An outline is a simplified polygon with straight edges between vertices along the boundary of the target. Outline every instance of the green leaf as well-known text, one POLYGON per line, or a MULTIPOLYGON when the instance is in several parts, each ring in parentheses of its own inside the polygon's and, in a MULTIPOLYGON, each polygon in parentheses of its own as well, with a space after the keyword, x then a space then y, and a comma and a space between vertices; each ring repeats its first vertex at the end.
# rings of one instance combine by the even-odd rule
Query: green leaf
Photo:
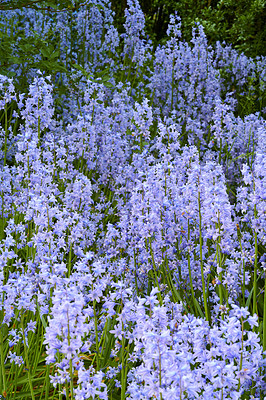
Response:
POLYGON ((49 60, 53 60, 59 57, 60 53, 60 51, 59 50, 55 50, 53 46, 46 46, 48 45, 41 47, 40 51, 44 58, 45 57, 49 59, 49 60))
POLYGON ((44 57, 49 58, 50 56, 50 52, 48 48, 46 47, 44 47, 40 49, 41 53, 44 57))
POLYGON ((58 72, 67 73, 69 72, 66 67, 62 64, 61 63, 57 63, 54 69, 53 70, 54 72, 58 72))
POLYGON ((53 59, 55 59, 59 57, 60 53, 60 51, 58 50, 54 50, 56 51, 52 51, 54 52, 50 54, 50 58, 53 59))
POLYGON ((40 319, 45 330, 47 327, 47 322, 46 322, 44 317, 41 313, 40 307, 38 303, 36 305, 39 313, 40 319))
POLYGON ((97 77, 100 77, 107 76, 109 72, 109 69, 107 68, 103 70, 98 72, 97 75, 97 77))
POLYGON ((245 305, 248 309, 252 298, 253 292, 253 286, 249 294, 248 298, 246 302, 246 305, 245 305))
POLYGON ((108 75, 104 75, 101 80, 102 82, 106 82, 106 81, 110 80, 110 76, 108 75))
POLYGON ((4 75, 10 78, 14 77, 15 75, 16 77, 16 73, 12 71, 10 71, 4 68, 2 69, 0 66, 0 74, 4 75))
POLYGON ((31 44, 26 43, 21 45, 20 46, 21 50, 25 52, 32 52, 33 49, 31 44))
POLYGON ((82 72, 84 76, 86 76, 88 78, 92 78, 92 75, 91 75, 81 66, 77 64, 73 64, 72 67, 82 72))
POLYGON ((105 87, 109 88, 113 88, 115 86, 110 82, 101 82, 103 83, 105 87))
POLYGON ((49 72, 58 72, 67 73, 68 71, 66 67, 60 62, 52 62, 48 60, 44 60, 33 63, 31 66, 32 68, 36 68, 41 70, 45 70, 49 72))
POLYGON ((8 61, 12 63, 13 64, 23 64, 21 63, 25 62, 25 60, 19 57, 14 56, 10 56, 9 58, 8 56, 8 61))

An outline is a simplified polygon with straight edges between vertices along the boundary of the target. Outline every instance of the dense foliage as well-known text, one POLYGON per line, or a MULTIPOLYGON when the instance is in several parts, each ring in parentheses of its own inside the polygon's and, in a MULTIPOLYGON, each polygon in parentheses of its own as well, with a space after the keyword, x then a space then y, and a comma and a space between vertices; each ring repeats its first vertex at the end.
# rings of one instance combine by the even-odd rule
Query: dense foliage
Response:
MULTIPOLYGON (((218 41, 232 44, 234 48, 245 53, 246 55, 254 57, 262 55, 266 56, 266 26, 265 22, 266 18, 266 0, 178 0, 140 0, 139 3, 145 16, 146 23, 145 30, 153 40, 154 44, 163 43, 168 39, 166 33, 169 21, 170 15, 177 12, 182 21, 182 35, 183 39, 190 41, 192 37, 191 34, 195 22, 199 22, 203 27, 209 43, 213 45, 218 41)), ((49 10, 55 12, 66 10, 78 10, 81 5, 86 3, 81 0, 10 0, 2 0, 0 6, 0 10, 9 10, 31 8, 38 10, 49 10)), ((120 33, 122 33, 125 20, 125 10, 127 7, 127 0, 110 0, 112 9, 114 12, 114 24, 120 33)))
POLYGON ((187 35, 189 24, 183 27, 179 14, 171 14, 164 41, 159 44, 147 8, 159 3, 146 3, 145 15, 138 0, 130 0, 114 14, 114 3, 104 0, 73 2, 20 0, 2 3, 0 10, 1 37, 0 108, 0 399, 24 399, 74 399, 189 400, 264 399, 266 395, 266 211, 266 74, 266 60, 263 56, 252 58, 235 50, 231 45, 213 41, 211 46, 200 22, 191 25, 191 41, 187 35), (148 30, 154 32, 153 40, 147 37, 148 30))
MULTIPOLYGON (((182 22, 182 36, 187 40, 191 40, 191 31, 195 22, 200 22, 203 26, 208 39, 209 43, 214 44, 218 40, 222 42, 225 41, 232 44, 234 48, 244 52, 250 56, 266 55, 266 26, 265 22, 266 18, 266 0, 260 0, 178 0, 140 0, 140 4, 146 18, 146 28, 149 34, 157 42, 163 42, 165 38, 170 15, 176 11, 181 18, 182 22)), ((120 1, 112 0, 112 4, 117 16, 116 21, 120 27, 123 23, 123 17, 126 6, 126 1, 120 1)))

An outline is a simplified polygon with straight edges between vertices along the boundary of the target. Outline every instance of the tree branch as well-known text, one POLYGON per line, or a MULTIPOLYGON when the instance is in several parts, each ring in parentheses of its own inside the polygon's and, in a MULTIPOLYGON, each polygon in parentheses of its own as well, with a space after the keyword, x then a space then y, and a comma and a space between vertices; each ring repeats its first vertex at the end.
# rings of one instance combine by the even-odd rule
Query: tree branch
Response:
POLYGON ((44 3, 44 1, 42 0, 25 0, 24 2, 20 2, 16 4, 10 4, 10 1, 5 3, 6 4, 0 4, 0 10, 4 10, 4 11, 20 9, 25 8, 31 8, 31 7, 37 10, 42 10, 54 12, 62 12, 74 9, 76 10, 78 8, 85 5, 89 4, 86 2, 79 4, 76 6, 74 6, 62 9, 56 9, 52 7, 49 3, 45 6, 39 7, 37 7, 38 3, 44 3))
POLYGON ((0 10, 10 10, 19 9, 25 7, 30 7, 34 4, 38 3, 42 3, 44 1, 40 0, 28 0, 23 3, 17 4, 9 4, 11 3, 10 1, 5 4, 0 4, 0 10))

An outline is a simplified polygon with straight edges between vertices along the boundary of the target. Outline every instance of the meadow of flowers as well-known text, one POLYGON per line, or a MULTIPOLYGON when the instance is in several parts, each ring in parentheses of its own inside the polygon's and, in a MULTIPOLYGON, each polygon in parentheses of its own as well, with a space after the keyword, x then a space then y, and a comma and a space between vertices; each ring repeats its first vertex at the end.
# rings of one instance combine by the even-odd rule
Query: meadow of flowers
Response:
POLYGON ((1 27, 10 35, 17 35, 18 46, 12 49, 13 62, 6 75, 0 75, 0 335, 0 396, 1 400, 126 399, 135 400, 220 399, 266 399, 266 124, 265 120, 266 60, 262 56, 254 60, 236 52, 230 45, 221 42, 210 48, 201 25, 195 25, 191 42, 183 42, 181 32, 182 22, 176 14, 171 16, 165 44, 156 46, 145 36, 145 18, 137 0, 128 0, 123 33, 118 33, 108 0, 84 1, 74 13, 28 10, 0 12, 1 27), (37 54, 31 62, 15 63, 22 34, 24 38, 39 37, 54 45, 54 52, 37 54), (61 71, 48 74, 38 68, 45 55, 48 68, 52 58, 61 63, 61 71))

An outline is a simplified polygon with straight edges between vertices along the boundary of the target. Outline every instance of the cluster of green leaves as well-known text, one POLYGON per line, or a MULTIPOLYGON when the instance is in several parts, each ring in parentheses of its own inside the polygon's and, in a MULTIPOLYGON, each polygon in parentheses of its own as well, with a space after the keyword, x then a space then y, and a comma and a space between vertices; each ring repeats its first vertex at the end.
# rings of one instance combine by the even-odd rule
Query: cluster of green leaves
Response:
MULTIPOLYGON (((96 79, 101 81, 104 85, 110 87, 109 76, 105 70, 100 72, 93 77, 88 75, 82 66, 74 63, 72 59, 72 53, 62 58, 58 44, 60 41, 59 33, 52 28, 50 28, 43 37, 37 32, 31 30, 30 35, 25 33, 22 16, 10 17, 6 12, 0 19, 0 74, 10 77, 15 77, 14 83, 20 92, 27 91, 28 83, 25 77, 30 70, 39 70, 46 75, 51 75, 52 77, 55 92, 59 95, 65 93, 65 89, 60 83, 59 74, 70 74, 75 69, 81 71, 84 77, 90 77, 93 82, 96 79), (20 66, 23 72, 18 77, 13 67, 20 66)), ((12 0, 10 1, 4 1, 0 6, 0 11, 13 11, 31 9, 44 13, 49 18, 54 19, 55 15, 59 13, 66 13, 70 22, 75 11, 85 4, 83 0, 79 0, 73 5, 71 0, 48 0, 44 1, 34 0, 12 0)), ((75 29, 71 33, 71 47, 77 40, 75 33, 75 29)), ((82 64, 82 56, 78 63, 82 64)), ((60 102, 58 97, 56 102, 60 102)), ((86 1, 86 5, 89 6, 86 1)))
MULTIPOLYGON (((67 72, 66 66, 59 60, 59 50, 56 49, 56 39, 53 32, 49 30, 47 37, 43 38, 37 32, 33 32, 30 36, 26 36, 23 27, 23 23, 20 18, 14 23, 6 23, 3 17, 0 24, 0 74, 12 77, 17 74, 9 68, 15 65, 20 65, 22 68, 22 79, 19 80, 19 87, 23 89, 27 82, 23 78, 24 74, 32 68, 39 69, 47 74, 50 74, 58 72, 67 72)), ((38 9, 37 5, 38 3, 41 7, 43 2, 28 2, 19 1, 17 2, 11 2, 7 5, 1 4, 0 9, 5 10, 14 10, 28 6, 38 9)), ((52 13, 52 8, 45 8, 46 12, 48 11, 52 13)), ((51 4, 55 2, 47 2, 51 4)))
POLYGON ((266 39, 266 27, 265 23, 266 17, 266 0, 238 0, 237 2, 232 0, 221 0, 212 6, 206 7, 202 10, 202 14, 198 16, 199 21, 204 27, 208 37, 211 43, 217 40, 223 41, 224 40, 233 45, 238 50, 245 53, 249 56, 266 55, 265 41, 266 39))

